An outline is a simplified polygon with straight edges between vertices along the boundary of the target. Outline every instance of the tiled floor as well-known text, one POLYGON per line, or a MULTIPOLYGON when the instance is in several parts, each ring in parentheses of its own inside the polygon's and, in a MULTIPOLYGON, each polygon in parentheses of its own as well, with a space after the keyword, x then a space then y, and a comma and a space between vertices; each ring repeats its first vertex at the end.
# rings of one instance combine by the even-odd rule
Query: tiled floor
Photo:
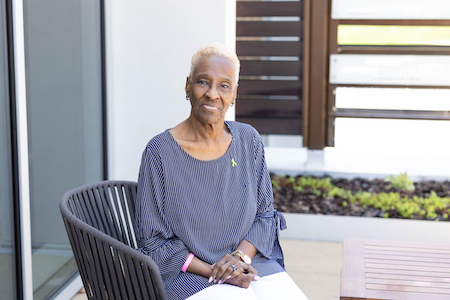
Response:
MULTIPOLYGON (((289 274, 310 300, 335 300, 339 298, 340 273, 341 259, 341 243, 314 242, 310 241, 286 240, 281 241, 282 246, 285 256, 286 269, 289 274)), ((86 300, 87 298, 84 293, 79 293, 71 300, 86 300)))

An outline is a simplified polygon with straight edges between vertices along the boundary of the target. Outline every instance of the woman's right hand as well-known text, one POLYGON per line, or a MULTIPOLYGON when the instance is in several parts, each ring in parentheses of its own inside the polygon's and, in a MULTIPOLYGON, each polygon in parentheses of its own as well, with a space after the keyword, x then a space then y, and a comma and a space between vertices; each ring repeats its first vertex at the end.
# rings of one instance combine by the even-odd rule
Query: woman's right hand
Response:
POLYGON ((255 273, 246 273, 248 274, 243 273, 241 274, 236 276, 225 281, 225 283, 231 284, 245 289, 249 287, 251 282, 259 280, 261 278, 255 273))
POLYGON ((226 253, 223 258, 218 262, 212 265, 212 271, 209 280, 210 282, 214 281, 220 284, 226 282, 235 285, 247 288, 251 281, 255 281, 259 279, 259 276, 257 276, 257 271, 250 265, 243 262, 235 256, 232 256, 226 253))

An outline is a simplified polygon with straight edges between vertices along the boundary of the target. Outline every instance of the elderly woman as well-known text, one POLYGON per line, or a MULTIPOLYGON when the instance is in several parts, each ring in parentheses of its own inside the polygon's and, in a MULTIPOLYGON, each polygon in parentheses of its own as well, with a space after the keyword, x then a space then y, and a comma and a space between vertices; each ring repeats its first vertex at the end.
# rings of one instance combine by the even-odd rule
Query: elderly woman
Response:
POLYGON ((282 251, 279 244, 278 227, 285 227, 283 215, 273 209, 273 197, 271 183, 264 156, 263 144, 257 131, 249 125, 225 121, 225 113, 236 101, 239 70, 239 61, 236 54, 221 44, 212 44, 202 48, 193 56, 190 73, 185 86, 186 98, 191 104, 191 115, 180 124, 154 137, 148 144, 143 154, 139 176, 136 210, 136 224, 140 250, 149 255, 158 265, 170 299, 265 299, 307 299, 285 271, 282 251))

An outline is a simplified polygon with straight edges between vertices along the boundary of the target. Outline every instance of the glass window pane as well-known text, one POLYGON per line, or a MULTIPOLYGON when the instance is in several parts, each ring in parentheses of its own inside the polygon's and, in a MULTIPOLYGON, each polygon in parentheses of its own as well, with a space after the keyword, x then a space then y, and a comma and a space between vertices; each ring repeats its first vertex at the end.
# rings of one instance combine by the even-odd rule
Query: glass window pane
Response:
MULTIPOLYGON (((437 120, 412 120, 386 119, 336 118, 335 125, 335 148, 339 150, 345 150, 351 152, 364 152, 372 154, 398 154, 402 155, 411 154, 422 154, 430 156, 445 157, 448 162, 448 150, 450 147, 450 139, 442 138, 445 133, 450 131, 450 122, 437 120), (430 155, 431 148, 433 155, 430 155)), ((448 169, 444 169, 444 172, 448 173, 448 169)))
POLYGON ((405 20, 418 19, 423 19, 427 20, 434 19, 450 19, 450 2, 447 0, 428 0, 426 1, 420 0, 338 0, 332 0, 332 10, 331 15, 333 19, 401 19, 405 20))
POLYGON ((5 54, 6 44, 4 22, 4 13, 3 1, 0 2, 0 39, 1 43, 0 50, 0 150, 0 241, 0 294, 2 299, 13 299, 13 290, 14 286, 13 277, 12 230, 12 184, 11 180, 12 176, 12 170, 10 152, 11 146, 10 142, 9 109, 8 103, 7 80, 6 52, 5 54))
POLYGON ((330 57, 330 73, 329 77, 330 83, 337 84, 358 84, 381 85, 402 85, 425 86, 450 86, 450 78, 448 70, 450 69, 450 56, 446 55, 394 55, 332 54, 330 57))
POLYGON ((450 89, 423 89, 401 88, 366 88, 344 87, 338 87, 336 90, 336 108, 364 109, 397 110, 437 111, 450 111, 450 89))
POLYGON ((58 203, 63 193, 77 186, 102 180, 103 174, 101 77, 100 24, 99 1, 65 0, 67 1, 47 0, 38 1, 24 0, 27 80, 27 98, 30 163, 30 182, 32 223, 33 275, 34 299, 44 299, 55 289, 66 281, 76 270, 66 232, 59 211, 58 203))
POLYGON ((421 46, 425 45, 432 46, 450 46, 450 26, 403 26, 381 25, 338 25, 338 45, 385 45, 408 46, 421 46))

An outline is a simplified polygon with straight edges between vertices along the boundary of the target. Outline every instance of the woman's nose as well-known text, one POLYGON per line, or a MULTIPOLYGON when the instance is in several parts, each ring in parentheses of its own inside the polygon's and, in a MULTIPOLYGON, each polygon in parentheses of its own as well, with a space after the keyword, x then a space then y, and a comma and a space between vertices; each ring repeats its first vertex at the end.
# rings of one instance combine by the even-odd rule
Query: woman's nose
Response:
POLYGON ((207 96, 211 99, 214 99, 218 97, 219 96, 217 87, 215 85, 211 85, 207 92, 207 96))

